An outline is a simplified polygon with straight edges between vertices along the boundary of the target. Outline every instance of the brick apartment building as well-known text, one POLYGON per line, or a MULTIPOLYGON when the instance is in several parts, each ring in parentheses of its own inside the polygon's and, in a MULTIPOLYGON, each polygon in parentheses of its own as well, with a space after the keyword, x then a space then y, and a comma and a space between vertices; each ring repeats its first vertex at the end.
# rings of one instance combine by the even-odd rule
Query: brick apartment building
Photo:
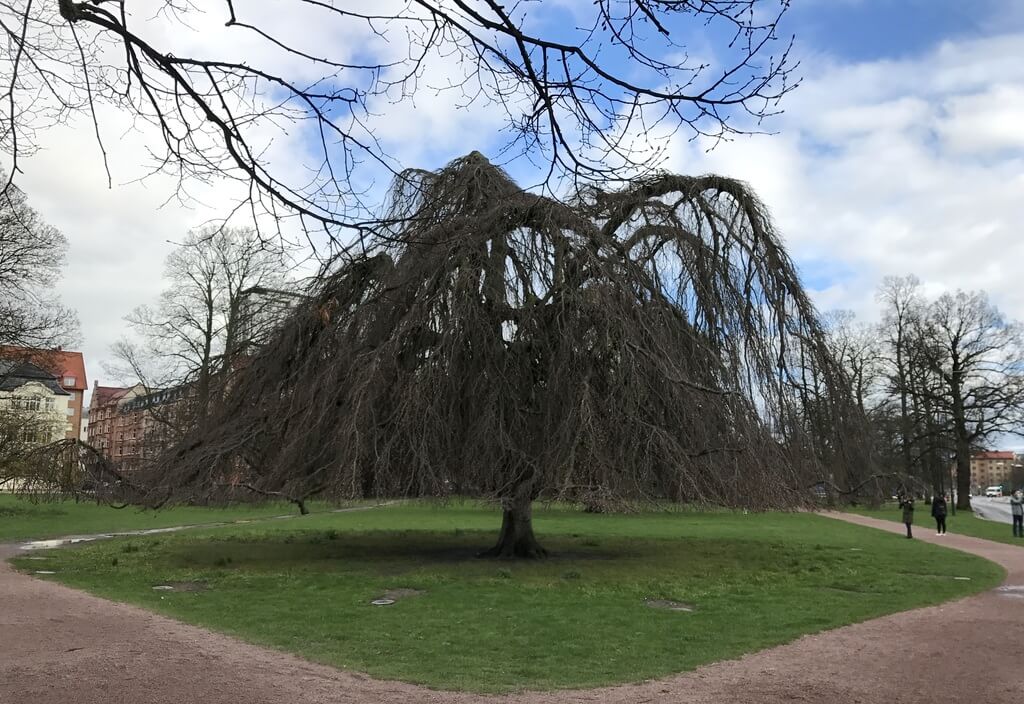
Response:
POLYGON ((61 388, 68 394, 66 415, 68 422, 64 438, 81 438, 84 394, 88 387, 84 359, 81 352, 61 350, 36 350, 19 347, 4 346, 0 350, 0 358, 32 364, 52 374, 61 388))
POLYGON ((108 459, 128 470, 138 468, 141 462, 164 446, 169 435, 169 424, 173 424, 186 395, 182 389, 160 390, 148 392, 140 383, 130 387, 109 387, 95 384, 89 412, 88 443, 98 450, 108 459))
POLYGON ((144 392, 143 386, 123 387, 100 386, 98 382, 94 384, 89 411, 89 422, 87 430, 87 442, 110 460, 121 454, 120 442, 119 438, 123 438, 125 427, 125 421, 120 412, 121 405, 126 401, 144 392))
POLYGON ((976 494, 983 493, 986 487, 993 486, 1005 486, 1010 483, 1013 473, 1013 469, 1017 462, 1014 452, 1008 451, 988 451, 974 453, 971 457, 971 481, 972 493, 976 494))

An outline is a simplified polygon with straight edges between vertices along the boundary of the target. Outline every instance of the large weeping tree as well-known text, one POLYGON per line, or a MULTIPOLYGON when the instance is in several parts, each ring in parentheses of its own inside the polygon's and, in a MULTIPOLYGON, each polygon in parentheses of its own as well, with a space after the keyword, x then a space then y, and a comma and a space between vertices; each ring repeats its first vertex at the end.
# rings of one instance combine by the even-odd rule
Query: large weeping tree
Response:
POLYGON ((859 463, 858 425, 846 383, 763 205, 745 184, 728 178, 658 175, 620 191, 588 190, 566 204, 522 190, 476 151, 436 172, 406 172, 391 195, 391 228, 381 228, 363 256, 339 261, 271 341, 231 381, 223 403, 209 422, 164 456, 148 481, 150 502, 214 498, 235 487, 300 500, 306 496, 369 497, 470 495, 500 499, 504 513, 500 536, 489 556, 543 556, 532 531, 531 504, 537 498, 654 498, 755 508, 790 507, 803 502, 809 483, 859 463), (813 393, 801 380, 810 372, 816 377, 813 393))

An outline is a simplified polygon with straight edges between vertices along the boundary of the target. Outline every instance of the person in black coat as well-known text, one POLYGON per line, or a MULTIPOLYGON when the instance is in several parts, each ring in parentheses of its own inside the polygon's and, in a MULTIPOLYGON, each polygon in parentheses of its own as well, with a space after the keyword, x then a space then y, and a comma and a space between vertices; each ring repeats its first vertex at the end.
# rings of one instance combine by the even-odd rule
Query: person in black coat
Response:
POLYGON ((906 527, 907 534, 906 537, 911 540, 912 536, 912 528, 914 513, 914 502, 913 497, 908 495, 901 498, 899 504, 899 508, 902 509, 902 515, 903 521, 906 527))
POLYGON ((1013 537, 1024 538, 1024 495, 1020 490, 1016 490, 1013 494, 1010 502, 1013 526, 1013 537))
POLYGON ((931 516, 936 520, 937 531, 936 535, 946 535, 946 529, 947 504, 944 495, 937 495, 932 499, 931 510, 931 516))

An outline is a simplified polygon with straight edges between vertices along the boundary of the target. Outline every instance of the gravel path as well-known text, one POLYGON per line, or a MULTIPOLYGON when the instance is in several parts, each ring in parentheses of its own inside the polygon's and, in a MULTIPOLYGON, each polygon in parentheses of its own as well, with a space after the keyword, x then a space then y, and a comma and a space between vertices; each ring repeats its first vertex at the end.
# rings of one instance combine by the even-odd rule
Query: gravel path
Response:
MULTIPOLYGON (((910 611, 800 639, 793 643, 735 660, 706 666, 691 673, 640 684, 590 690, 489 697, 433 691, 405 684, 382 681, 318 665, 170 620, 131 606, 118 604, 14 572, 5 562, 0 562, 0 704, 272 704, 382 703, 422 704, 432 702, 530 704, 573 702, 657 703, 786 702, 798 701, 879 704, 965 702, 1019 704, 1024 696, 1024 548, 950 534, 943 538, 922 534, 921 539, 969 551, 1000 563, 1009 573, 1004 588, 940 606, 910 611)), ((836 518, 899 533, 902 525, 856 516, 835 514, 836 518)), ((0 561, 16 553, 12 546, 0 546, 0 561)))

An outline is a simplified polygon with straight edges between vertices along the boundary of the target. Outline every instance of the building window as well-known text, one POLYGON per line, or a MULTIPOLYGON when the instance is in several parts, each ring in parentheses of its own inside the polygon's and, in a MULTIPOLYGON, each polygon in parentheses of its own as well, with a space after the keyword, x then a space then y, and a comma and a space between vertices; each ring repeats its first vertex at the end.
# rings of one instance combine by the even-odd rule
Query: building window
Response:
POLYGON ((77 380, 75 376, 64 376, 63 385, 67 387, 71 387, 75 386, 77 380))
POLYGON ((23 430, 23 440, 35 444, 43 444, 51 441, 49 434, 53 432, 53 430, 48 431, 37 428, 35 429, 27 429, 23 430))
POLYGON ((11 406, 14 408, 24 410, 36 411, 40 410, 41 400, 38 396, 24 396, 11 399, 11 406))

